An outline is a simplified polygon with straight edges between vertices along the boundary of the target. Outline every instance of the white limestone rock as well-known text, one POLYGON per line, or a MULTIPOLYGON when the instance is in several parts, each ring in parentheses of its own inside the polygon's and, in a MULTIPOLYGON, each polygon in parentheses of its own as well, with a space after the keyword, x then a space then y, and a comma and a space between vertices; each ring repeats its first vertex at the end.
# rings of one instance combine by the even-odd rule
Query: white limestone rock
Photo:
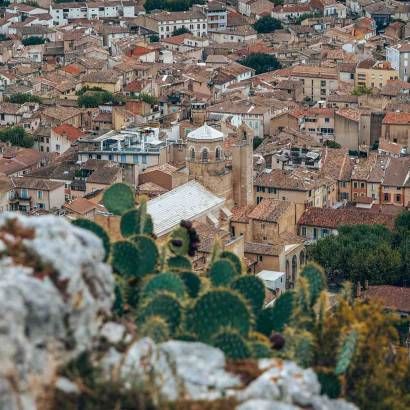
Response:
MULTIPOLYGON (((110 267, 103 262, 104 252, 101 240, 90 232, 73 226, 63 218, 54 216, 28 217, 13 213, 0 214, 0 239, 3 245, 0 250, 0 407, 14 410, 18 402, 24 400, 28 403, 33 401, 25 396, 34 377, 37 383, 47 383, 52 378, 56 366, 73 358, 86 349, 91 348, 98 331, 101 316, 110 311, 114 295, 114 280, 110 267), (9 257, 10 249, 16 249, 23 257, 17 260, 16 256, 9 257), (2 407, 4 400, 9 404, 2 407), (22 235, 19 229, 27 234, 22 235), (29 265, 36 266, 36 270, 29 265)), ((32 408, 28 405, 22 408, 32 408)))
POLYGON ((144 338, 134 343, 128 351, 121 369, 122 377, 129 382, 139 382, 148 383, 153 380, 159 397, 165 398, 171 401, 180 398, 187 398, 195 400, 214 400, 224 396, 229 389, 240 387, 241 382, 238 376, 228 373, 225 369, 225 356, 220 350, 199 342, 170 341, 157 345, 149 338, 144 338))

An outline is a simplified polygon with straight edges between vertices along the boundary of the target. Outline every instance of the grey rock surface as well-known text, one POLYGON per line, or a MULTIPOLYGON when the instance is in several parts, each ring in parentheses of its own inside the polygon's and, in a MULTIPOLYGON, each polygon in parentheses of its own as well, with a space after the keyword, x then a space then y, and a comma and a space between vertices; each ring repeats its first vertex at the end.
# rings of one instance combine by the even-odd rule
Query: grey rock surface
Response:
POLYGON ((109 266, 103 263, 104 251, 100 239, 90 232, 83 230, 72 225, 64 219, 52 216, 28 217, 13 213, 0 214, 0 240, 2 244, 0 248, 0 408, 15 409, 35 409, 34 398, 26 397, 34 378, 37 383, 47 383, 54 373, 55 367, 75 357, 81 352, 91 347, 99 329, 100 318, 110 311, 114 292, 114 279, 109 266), (14 233, 9 224, 17 224, 18 228, 14 233), (28 232, 31 234, 21 236, 18 229, 28 232), (16 258, 16 248, 19 255, 25 257, 16 258))

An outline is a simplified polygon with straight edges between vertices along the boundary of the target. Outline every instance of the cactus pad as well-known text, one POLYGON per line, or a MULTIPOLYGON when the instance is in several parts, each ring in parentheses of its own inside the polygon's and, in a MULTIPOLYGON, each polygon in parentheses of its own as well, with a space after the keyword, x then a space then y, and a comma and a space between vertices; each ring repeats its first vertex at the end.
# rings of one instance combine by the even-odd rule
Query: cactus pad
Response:
POLYGON ((233 264, 239 276, 242 272, 242 264, 240 259, 237 255, 232 252, 228 251, 225 251, 221 253, 219 257, 222 259, 225 259, 223 258, 230 260, 233 264))
POLYGON ((234 279, 238 275, 236 270, 232 262, 227 259, 220 259, 215 262, 211 265, 209 272, 210 279, 213 286, 217 287, 224 286, 228 286, 234 279))
POLYGON ((168 268, 171 271, 177 272, 180 271, 191 271, 192 269, 192 265, 190 261, 187 257, 178 255, 179 256, 175 256, 168 258, 167 262, 168 268))
POLYGON ((115 183, 108 188, 104 193, 103 198, 103 203, 107 210, 115 215, 122 215, 126 211, 130 209, 135 207, 135 197, 131 187, 126 184, 122 183, 115 183))
POLYGON ((195 298, 197 297, 201 287, 201 281, 197 274, 194 273, 190 271, 185 271, 187 272, 179 272, 178 274, 184 282, 188 294, 191 298, 195 298))
POLYGON ((257 315, 261 311, 265 297, 265 288, 264 284, 262 280, 255 276, 251 275, 245 275, 238 278, 231 284, 231 288, 241 293, 249 303, 252 306, 254 314, 257 315))
POLYGON ((155 316, 159 316, 165 320, 169 327, 171 337, 175 332, 181 323, 182 315, 182 311, 181 306, 179 302, 174 296, 167 294, 159 294, 150 299, 139 311, 138 323, 142 324, 143 322, 147 321, 149 317, 155 316))
POLYGON ((185 285, 183 281, 177 274, 173 273, 164 272, 157 275, 151 275, 148 280, 144 285, 142 289, 142 297, 151 297, 159 293, 164 292, 168 292, 173 294, 179 299, 184 298, 185 294, 185 285))
POLYGON ((148 214, 142 215, 142 211, 139 209, 130 209, 123 214, 121 218, 120 226, 120 230, 123 237, 131 236, 137 234, 146 234, 151 235, 153 232, 153 224, 151 216, 148 214))
POLYGON ((240 334, 235 331, 231 330, 225 330, 216 335, 212 340, 212 345, 220 349, 224 352, 226 356, 232 359, 245 359, 251 357, 251 351, 248 346, 244 338, 240 334))
POLYGON ((209 341, 215 334, 219 333, 222 329, 227 327, 235 329, 243 336, 247 336, 251 326, 251 315, 250 310, 244 298, 238 293, 232 290, 219 289, 209 291, 200 297, 196 302, 190 314, 190 322, 193 330, 199 337, 203 341, 209 341))

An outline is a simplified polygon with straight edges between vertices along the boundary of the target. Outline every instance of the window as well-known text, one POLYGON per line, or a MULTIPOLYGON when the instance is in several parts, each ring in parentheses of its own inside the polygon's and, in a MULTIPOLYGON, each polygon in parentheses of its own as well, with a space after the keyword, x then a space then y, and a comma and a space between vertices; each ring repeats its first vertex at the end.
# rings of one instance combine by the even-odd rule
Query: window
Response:
POLYGON ((360 185, 361 188, 365 188, 365 183, 363 182, 361 182, 360 185))
POLYGON ((139 156, 135 154, 133 156, 133 162, 134 164, 138 164, 139 162, 139 156))
POLYGON ((208 154, 208 149, 204 148, 206 149, 203 149, 202 154, 202 161, 204 162, 208 162, 209 157, 208 154))
POLYGON ((88 154, 88 158, 91 159, 93 158, 93 155, 92 154, 88 154))
POLYGON ((340 182, 340 186, 344 188, 346 188, 347 184, 345 181, 341 181, 343 182, 340 182))
POLYGON ((126 163, 126 155, 125 154, 121 154, 120 158, 120 162, 125 163, 126 163))
POLYGON ((354 182, 353 185, 354 188, 358 188, 358 183, 356 182, 354 182))
POLYGON ((259 255, 258 258, 259 261, 262 261, 263 260, 263 256, 261 255, 259 255))
POLYGON ((221 158, 221 149, 222 148, 218 147, 217 146, 215 154, 216 158, 216 160, 220 160, 221 158))
POLYGON ((43 203, 36 203, 36 207, 39 209, 44 209, 45 208, 45 204, 43 203))
POLYGON ((329 123, 330 122, 330 118, 326 118, 324 119, 325 123, 329 123))
POLYGON ((142 162, 143 164, 147 164, 147 157, 148 156, 144 155, 142 157, 142 162))
POLYGON ((22 199, 27 199, 29 198, 28 191, 28 190, 23 188, 22 190, 21 188, 20 195, 22 199))
POLYGON ((269 194, 270 193, 276 194, 277 191, 276 188, 269 187, 268 190, 269 194))
POLYGON ((401 202, 401 196, 402 195, 398 194, 394 196, 396 197, 395 198, 396 202, 401 202))
POLYGON ((258 204, 264 199, 261 197, 257 197, 256 199, 256 203, 258 204))
POLYGON ((389 199, 390 195, 388 193, 384 193, 384 197, 383 195, 384 201, 389 201, 389 199))
POLYGON ((302 226, 301 231, 301 235, 305 237, 306 237, 306 227, 304 226, 302 226))
POLYGON ((114 155, 113 154, 109 154, 108 157, 109 160, 112 161, 114 160, 114 155))
POLYGON ((322 237, 326 237, 328 234, 328 229, 324 228, 323 228, 321 232, 322 237))
POLYGON ((58 144, 56 144, 56 151, 60 151, 60 145, 58 144))
POLYGON ((98 160, 101 160, 101 154, 97 154, 96 157, 98 160))
POLYGON ((38 199, 42 199, 43 197, 43 191, 37 191, 37 197, 38 199))
POLYGON ((257 186, 257 192, 265 192, 265 187, 261 186, 257 186))
POLYGON ((325 80, 321 80, 321 87, 326 87, 326 81, 325 80))
POLYGON ((317 228, 313 228, 313 238, 316 239, 317 239, 317 228))
POLYGON ((195 160, 195 149, 192 147, 190 151, 190 154, 191 160, 195 160))

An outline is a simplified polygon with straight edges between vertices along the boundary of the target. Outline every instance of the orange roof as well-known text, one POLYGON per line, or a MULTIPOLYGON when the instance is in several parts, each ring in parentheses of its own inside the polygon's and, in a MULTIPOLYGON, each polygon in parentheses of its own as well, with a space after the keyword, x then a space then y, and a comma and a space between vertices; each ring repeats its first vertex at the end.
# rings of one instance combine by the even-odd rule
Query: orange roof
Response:
POLYGON ((52 129, 56 134, 65 136, 72 142, 77 140, 80 136, 84 135, 84 132, 68 124, 62 124, 52 129))
POLYGON ((136 46, 128 53, 126 54, 133 57, 139 57, 143 55, 147 54, 153 51, 153 50, 150 49, 145 47, 140 46, 136 46))
POLYGON ((78 75, 81 73, 81 69, 78 65, 72 64, 71 64, 62 68, 62 71, 64 71, 70 74, 77 75, 78 75))
POLYGON ((84 198, 77 198, 70 203, 64 205, 65 208, 73 212, 84 215, 85 214, 95 209, 96 208, 96 204, 84 198))
POLYGON ((383 120, 383 124, 398 124, 405 125, 409 124, 410 126, 410 113, 402 112, 388 112, 385 116, 383 120))

